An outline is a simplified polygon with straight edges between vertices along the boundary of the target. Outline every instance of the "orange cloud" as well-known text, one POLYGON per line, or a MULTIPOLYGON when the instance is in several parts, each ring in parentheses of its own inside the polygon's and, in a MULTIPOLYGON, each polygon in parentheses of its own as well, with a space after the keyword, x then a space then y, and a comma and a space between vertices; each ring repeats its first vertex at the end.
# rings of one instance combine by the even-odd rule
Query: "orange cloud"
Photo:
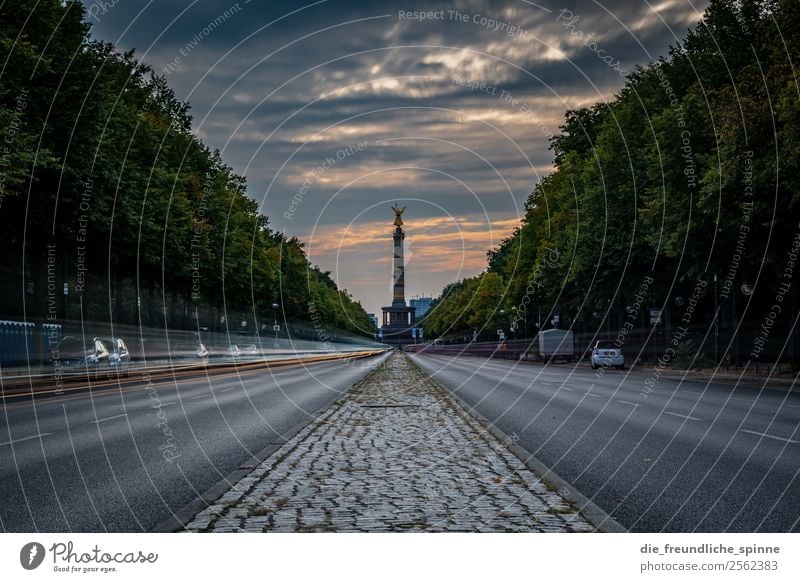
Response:
MULTIPOLYGON (((405 260, 406 264, 407 298, 422 292, 436 294, 446 285, 455 280, 477 274, 486 268, 486 251, 495 247, 521 223, 517 216, 489 217, 469 216, 456 218, 446 217, 433 217, 408 220, 405 226, 406 232, 405 260)), ((376 290, 384 288, 388 299, 391 281, 392 259, 392 221, 375 221, 342 225, 323 225, 306 238, 309 258, 323 269, 331 271, 338 285, 347 289, 357 297, 370 298, 366 306, 373 310, 378 308, 368 303, 376 300, 376 290)))
MULTIPOLYGON (((406 225, 407 247, 411 247, 412 252, 441 252, 444 247, 450 250, 474 248, 478 246, 485 251, 495 246, 520 224, 520 218, 515 216, 487 221, 473 218, 463 218, 437 217, 418 219, 406 225)), ((355 249, 371 248, 375 245, 391 245, 392 230, 390 222, 377 221, 350 225, 326 225, 316 228, 308 238, 309 255, 323 255, 355 249)))

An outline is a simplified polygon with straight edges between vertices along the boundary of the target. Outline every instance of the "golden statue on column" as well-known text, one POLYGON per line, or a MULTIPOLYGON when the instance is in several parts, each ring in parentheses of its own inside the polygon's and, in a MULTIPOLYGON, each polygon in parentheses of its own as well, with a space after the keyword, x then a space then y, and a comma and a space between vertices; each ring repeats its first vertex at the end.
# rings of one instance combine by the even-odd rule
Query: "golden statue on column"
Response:
POLYGON ((395 226, 403 226, 402 215, 406 209, 406 207, 399 207, 397 203, 391 208, 394 210, 396 217, 394 223, 395 226))

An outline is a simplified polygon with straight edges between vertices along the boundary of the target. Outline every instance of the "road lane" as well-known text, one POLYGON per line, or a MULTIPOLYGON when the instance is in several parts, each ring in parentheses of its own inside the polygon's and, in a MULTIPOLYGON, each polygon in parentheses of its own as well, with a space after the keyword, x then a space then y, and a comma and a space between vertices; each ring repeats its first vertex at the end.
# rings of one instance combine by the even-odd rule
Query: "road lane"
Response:
POLYGON ((598 373, 585 366, 540 365, 479 358, 412 354, 413 360, 508 435, 516 435, 519 444, 619 521, 635 531, 800 531, 800 395, 777 390, 660 378, 654 391, 644 390, 646 374, 627 370, 598 373))
POLYGON ((25 401, 11 400, 5 403, 0 418, 0 525, 3 531, 148 531, 272 443, 282 443, 288 430, 315 417, 385 356, 351 362, 339 361, 243 372, 207 378, 141 383, 121 390, 109 389, 25 401))

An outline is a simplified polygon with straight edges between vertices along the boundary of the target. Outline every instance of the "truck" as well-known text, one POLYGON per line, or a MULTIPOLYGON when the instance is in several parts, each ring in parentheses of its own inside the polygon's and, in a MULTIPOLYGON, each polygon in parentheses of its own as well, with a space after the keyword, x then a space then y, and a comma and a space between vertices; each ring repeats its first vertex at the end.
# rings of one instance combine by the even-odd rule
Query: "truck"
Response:
POLYGON ((549 329, 540 332, 538 335, 539 357, 545 361, 552 361, 561 360, 571 362, 575 358, 574 341, 574 335, 571 330, 553 329, 549 329))

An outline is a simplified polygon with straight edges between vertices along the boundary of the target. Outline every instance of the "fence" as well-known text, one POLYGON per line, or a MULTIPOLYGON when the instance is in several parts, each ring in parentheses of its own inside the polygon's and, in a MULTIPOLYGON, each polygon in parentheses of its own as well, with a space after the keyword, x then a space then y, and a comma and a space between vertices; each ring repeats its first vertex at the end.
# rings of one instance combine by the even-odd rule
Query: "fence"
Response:
POLYGON ((112 325, 107 322, 67 321, 60 324, 53 324, 41 322, 0 320, 0 367, 5 369, 51 365, 53 357, 63 339, 70 337, 86 343, 96 337, 118 337, 124 340, 132 360, 144 361, 167 360, 196 357, 201 342, 211 356, 224 356, 230 354, 232 346, 254 345, 260 353, 339 350, 342 344, 350 344, 354 346, 372 346, 378 344, 370 339, 334 330, 328 330, 319 326, 313 327, 299 323, 285 322, 278 332, 273 331, 271 324, 266 330, 253 330, 245 331, 239 327, 226 331, 210 331, 199 328, 195 330, 147 327, 132 325, 112 325))
MULTIPOLYGON (((657 327, 634 328, 616 336, 605 333, 588 332, 574 333, 575 360, 588 360, 592 348, 597 340, 614 341, 624 350, 627 364, 643 363, 652 364, 668 355, 672 364, 682 368, 706 368, 718 365, 727 369, 767 369, 778 363, 780 373, 791 373, 799 368, 800 350, 800 340, 796 329, 774 329, 771 335, 764 339, 762 329, 753 325, 736 327, 721 325, 716 329, 712 326, 698 325, 686 329, 657 327)), ((504 359, 539 359, 537 335, 531 338, 511 339, 503 342, 493 341, 465 341, 461 338, 415 346, 411 344, 405 348, 409 351, 424 350, 428 353, 490 357, 504 359)))

